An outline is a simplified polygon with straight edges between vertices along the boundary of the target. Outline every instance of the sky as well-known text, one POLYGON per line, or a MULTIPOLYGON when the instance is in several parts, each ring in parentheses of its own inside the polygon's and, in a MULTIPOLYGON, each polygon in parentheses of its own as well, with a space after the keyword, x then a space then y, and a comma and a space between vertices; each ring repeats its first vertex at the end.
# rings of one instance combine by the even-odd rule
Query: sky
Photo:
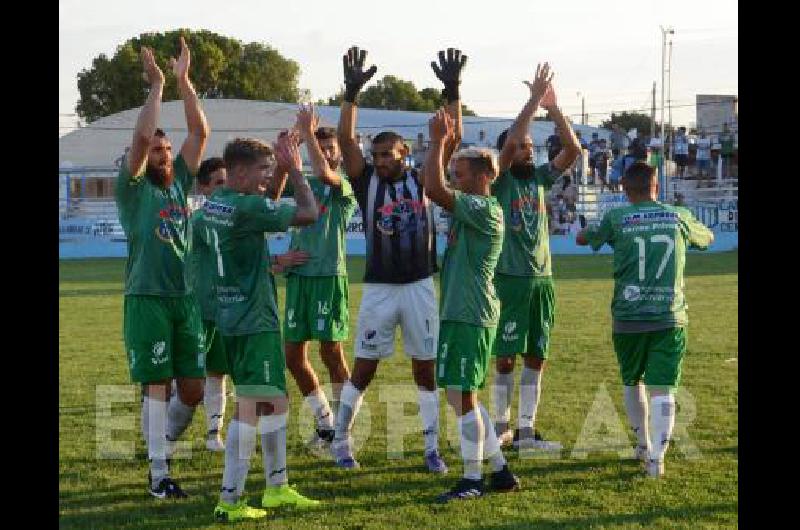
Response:
POLYGON ((578 123, 584 97, 589 124, 597 125, 613 111, 634 110, 649 112, 653 82, 657 81, 656 102, 660 121, 662 40, 661 26, 673 28, 671 90, 672 120, 675 125, 689 125, 695 121, 695 94, 738 95, 738 3, 727 0, 670 0, 615 0, 571 2, 524 0, 442 2, 434 0, 404 0, 396 6, 376 0, 279 2, 255 0, 185 0, 157 1, 59 0, 59 113, 60 135, 79 120, 74 111, 78 100, 77 75, 100 53, 112 56, 119 45, 143 32, 163 32, 179 28, 205 29, 246 42, 258 41, 269 45, 301 65, 299 87, 310 90, 314 101, 335 94, 343 83, 341 57, 352 44, 368 50, 367 63, 379 66, 371 83, 387 73, 413 82, 417 88, 441 87, 430 66, 440 48, 459 47, 468 58, 461 85, 462 102, 481 116, 514 117, 530 94, 522 79, 533 80, 537 63, 549 61, 555 74, 553 83, 560 107, 578 123))

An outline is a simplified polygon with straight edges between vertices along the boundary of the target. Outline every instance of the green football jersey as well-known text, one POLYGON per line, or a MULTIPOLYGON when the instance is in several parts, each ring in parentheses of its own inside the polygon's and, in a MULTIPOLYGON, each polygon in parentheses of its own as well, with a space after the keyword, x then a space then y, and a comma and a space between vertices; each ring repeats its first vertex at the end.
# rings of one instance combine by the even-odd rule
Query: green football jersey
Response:
POLYGON ((500 304, 495 292, 493 278, 502 248, 504 227, 503 212, 496 198, 468 194, 455 190, 455 201, 441 275, 441 300, 440 321, 456 321, 484 327, 496 326, 499 316, 500 304))
POLYGON ((584 235, 594 250, 598 250, 605 242, 614 249, 614 294, 611 306, 613 318, 620 321, 670 322, 680 326, 688 324, 687 307, 684 295, 684 278, 685 256, 687 248, 707 249, 713 240, 713 233, 695 218, 688 209, 652 201, 648 201, 607 211, 598 227, 589 227, 584 235))
POLYGON ((131 175, 126 162, 122 165, 115 183, 115 199, 118 210, 120 223, 126 235, 128 254, 125 275, 125 295, 183 296, 192 293, 191 272, 187 266, 191 245, 191 227, 189 222, 186 191, 191 189, 194 178, 180 154, 173 162, 174 180, 169 188, 163 189, 150 183, 143 172, 138 175, 131 175))
POLYGON ((313 177, 309 177, 308 181, 318 205, 319 217, 316 223, 303 227, 293 228, 290 249, 306 251, 311 255, 305 264, 290 268, 288 273, 306 276, 325 276, 346 275, 346 254, 345 235, 347 223, 357 207, 356 199, 349 181, 341 173, 341 186, 335 187, 328 185, 313 177))
POLYGON ((203 320, 213 321, 216 317, 215 310, 215 299, 214 284, 217 274, 217 258, 215 250, 206 243, 211 240, 208 227, 203 220, 204 216, 202 208, 195 210, 191 215, 190 220, 193 235, 191 252, 189 262, 195 295, 198 302, 203 320))
POLYGON ((528 179, 515 178, 509 169, 500 174, 492 185, 492 192, 503 209, 506 229, 503 247, 497 269, 499 273, 517 276, 548 276, 552 275, 549 242, 549 233, 545 189, 551 187, 561 174, 549 163, 535 167, 533 177, 528 179))
POLYGON ((221 187, 216 189, 203 205, 203 226, 209 230, 201 230, 201 237, 207 238, 206 243, 216 254, 216 277, 214 282, 216 295, 216 323, 221 333, 228 336, 243 335, 279 330, 278 310, 276 300, 276 290, 270 270, 269 252, 265 240, 265 232, 281 232, 287 230, 298 207, 291 205, 280 205, 273 201, 259 196, 242 194, 228 187, 221 187))

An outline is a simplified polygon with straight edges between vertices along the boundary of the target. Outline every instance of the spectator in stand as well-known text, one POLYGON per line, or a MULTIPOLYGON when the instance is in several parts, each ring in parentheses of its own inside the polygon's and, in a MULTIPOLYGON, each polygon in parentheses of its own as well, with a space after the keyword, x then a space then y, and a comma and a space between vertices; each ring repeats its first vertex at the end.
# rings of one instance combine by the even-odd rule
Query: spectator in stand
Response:
POLYGON ((370 134, 366 135, 366 140, 362 142, 359 134, 357 138, 362 154, 366 161, 370 164, 372 163, 372 135, 370 134))
POLYGON ((620 154, 625 153, 628 142, 628 138, 624 130, 617 124, 612 124, 612 132, 610 138, 610 145, 613 157, 615 159, 619 158, 620 154))
POLYGON ((477 147, 495 149, 495 144, 487 140, 485 130, 479 130, 479 138, 477 143, 477 147))
POLYGON ((641 139, 636 138, 629 144, 628 153, 621 157, 614 160, 609 176, 609 188, 613 193, 618 193, 621 177, 630 166, 637 161, 643 161, 647 159, 647 151, 641 139))
POLYGON ((661 138, 656 136, 652 138, 649 143, 650 153, 648 160, 648 164, 660 171, 661 169, 661 163, 663 159, 662 150, 663 145, 661 138))
POLYGON ((710 171, 711 147, 711 140, 706 135, 705 131, 701 129, 700 137, 697 141, 697 155, 696 155, 698 174, 698 178, 702 178, 705 176, 710 177, 709 169, 710 171))
POLYGON ((414 166, 416 168, 420 168, 423 164, 425 158, 426 150, 424 135, 421 131, 417 136, 416 142, 414 144, 412 148, 412 154, 414 166))
POLYGON ((602 193, 604 186, 608 186, 607 179, 608 165, 611 155, 611 153, 607 146, 607 142, 604 138, 598 141, 598 146, 595 150, 593 157, 592 157, 595 170, 596 179, 600 181, 600 192, 602 193))
POLYGON ((719 138, 720 144, 720 154, 722 158, 723 168, 723 178, 729 178, 733 176, 732 167, 732 163, 734 151, 734 136, 729 129, 728 125, 726 122, 723 126, 723 131, 719 138))
POLYGON ((683 194, 679 192, 675 194, 674 206, 679 206, 686 207, 685 198, 683 194))
POLYGON ((546 141, 546 145, 548 154, 548 162, 552 162, 561 150, 562 146, 557 125, 555 125, 553 134, 548 137, 546 141))
POLYGON ((581 146, 581 153, 573 167, 574 174, 576 182, 580 182, 582 184, 587 184, 588 180, 587 178, 588 166, 588 145, 585 140, 581 137, 581 133, 579 131, 575 131, 576 136, 581 146))
POLYGON ((600 142, 598 133, 592 133, 592 138, 590 142, 588 147, 589 151, 589 168, 593 181, 597 176, 596 168, 595 164, 597 151, 600 149, 600 142))
POLYGON ((580 132, 579 131, 575 131, 576 136, 583 150, 584 149, 588 149, 588 145, 585 139, 583 139, 580 132))
POLYGON ((577 187, 573 184, 571 176, 567 173, 559 178, 551 189, 548 195, 549 202, 554 203, 559 199, 563 199, 567 211, 573 214, 577 210, 578 191, 577 187))
POLYGON ((674 141, 674 159, 678 168, 678 177, 682 179, 685 175, 686 167, 688 165, 689 151, 689 143, 686 134, 686 127, 680 127, 674 141))

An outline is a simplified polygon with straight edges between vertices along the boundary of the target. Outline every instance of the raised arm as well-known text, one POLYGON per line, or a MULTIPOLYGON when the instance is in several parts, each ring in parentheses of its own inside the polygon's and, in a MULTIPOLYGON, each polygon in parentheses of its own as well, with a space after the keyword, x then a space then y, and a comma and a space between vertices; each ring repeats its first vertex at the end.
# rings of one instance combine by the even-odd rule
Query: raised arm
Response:
MULTIPOLYGON (((267 187, 266 195, 273 200, 278 200, 281 196, 285 188, 289 171, 288 167, 283 164, 280 158, 276 156, 276 164, 271 178, 267 187)), ((288 130, 279 132, 278 139, 289 134, 288 130)), ((277 154, 277 141, 273 143, 273 148, 277 154)))
POLYGON ((128 170, 132 176, 139 175, 143 170, 146 163, 150 143, 155 133, 159 119, 164 80, 164 75, 155 62, 152 49, 142 46, 141 55, 143 70, 143 75, 150 84, 150 92, 137 120, 130 149, 125 160, 128 170))
POLYGON ((306 143, 314 174, 324 183, 336 187, 341 186, 341 179, 338 173, 332 170, 325 157, 318 140, 315 134, 319 126, 319 117, 316 113, 313 105, 309 105, 300 107, 297 118, 299 132, 306 143))
POLYGON ((361 50, 353 45, 343 57, 343 62, 345 89, 344 98, 340 111, 340 116, 337 133, 337 139, 342 152, 344 169, 351 180, 361 177, 366 163, 356 140, 355 131, 355 126, 357 114, 356 105, 356 96, 377 70, 375 64, 366 71, 363 69, 367 54, 366 50, 361 50))
POLYGON ((548 111, 550 117, 556 124, 562 148, 552 162, 553 166, 560 172, 566 171, 575 161, 581 153, 581 146, 569 122, 558 107, 554 89, 552 83, 548 85, 547 90, 540 103, 543 108, 548 111))
POLYGON ((510 167, 512 162, 517 145, 524 137, 530 126, 531 121, 546 90, 554 75, 550 73, 549 65, 546 61, 543 66, 541 64, 537 65, 537 69, 533 83, 526 81, 522 81, 527 85, 530 90, 530 98, 523 108, 510 128, 504 145, 499 157, 499 169, 501 173, 510 167))
POLYGON ((446 111, 452 119, 454 124, 454 134, 452 139, 445 147, 443 163, 446 168, 453 153, 460 144, 463 132, 462 113, 459 87, 461 80, 461 73, 467 61, 467 56, 462 54, 460 50, 448 47, 446 54, 444 50, 438 51, 439 64, 431 62, 432 69, 437 77, 444 85, 444 94, 447 100, 446 111))
POLYGON ((449 211, 453 210, 455 202, 455 193, 445 185, 443 158, 445 147, 448 143, 454 141, 454 123, 452 117, 443 109, 439 109, 429 122, 429 134, 431 142, 423 169, 424 186, 426 195, 433 201, 449 211))
POLYGON ((278 138, 276 145, 276 157, 279 163, 288 168, 288 177, 293 187, 295 201, 297 205, 297 210, 290 223, 291 226, 302 226, 312 224, 318 219, 318 208, 311 189, 302 173, 302 160, 300 155, 298 139, 295 132, 278 138))
POLYGON ((180 151, 191 173, 196 174, 202 160, 209 134, 209 127, 195 90, 189 78, 190 52, 183 36, 180 37, 181 51, 179 58, 170 60, 170 64, 176 76, 178 90, 184 103, 184 109, 186 118, 188 133, 180 151))

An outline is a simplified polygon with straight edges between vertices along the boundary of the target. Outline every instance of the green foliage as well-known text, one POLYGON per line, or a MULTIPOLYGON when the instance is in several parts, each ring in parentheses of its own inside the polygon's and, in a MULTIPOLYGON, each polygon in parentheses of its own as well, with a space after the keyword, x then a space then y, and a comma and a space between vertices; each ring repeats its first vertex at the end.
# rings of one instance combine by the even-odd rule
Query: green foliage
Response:
POLYGON ((286 58, 268 45, 256 42, 244 44, 238 40, 220 35, 207 30, 193 31, 186 28, 162 33, 144 33, 121 44, 112 58, 102 54, 93 60, 91 68, 82 70, 78 75, 78 86, 80 97, 76 110, 79 116, 92 121, 104 116, 142 105, 146 97, 149 87, 142 77, 140 50, 143 45, 152 47, 157 63, 165 74, 164 101, 179 99, 175 77, 168 66, 168 61, 179 54, 179 35, 184 36, 191 51, 190 77, 199 95, 208 99, 219 98, 254 99, 296 103, 302 94, 298 87, 300 68, 297 62, 286 58))
POLYGON ((650 116, 646 114, 635 112, 623 112, 619 114, 612 113, 611 118, 602 122, 602 127, 610 130, 613 124, 617 124, 625 131, 635 128, 640 133, 649 134, 653 122, 650 116))
MULTIPOLYGON (((442 98, 440 89, 428 88, 417 90, 413 82, 403 80, 393 75, 386 75, 375 84, 365 89, 358 98, 359 107, 394 110, 432 112, 447 102, 442 98)), ((340 106, 343 98, 343 90, 326 100, 318 100, 318 104, 336 106, 340 106)), ((476 116, 475 112, 462 103, 462 115, 467 116, 476 116)))

